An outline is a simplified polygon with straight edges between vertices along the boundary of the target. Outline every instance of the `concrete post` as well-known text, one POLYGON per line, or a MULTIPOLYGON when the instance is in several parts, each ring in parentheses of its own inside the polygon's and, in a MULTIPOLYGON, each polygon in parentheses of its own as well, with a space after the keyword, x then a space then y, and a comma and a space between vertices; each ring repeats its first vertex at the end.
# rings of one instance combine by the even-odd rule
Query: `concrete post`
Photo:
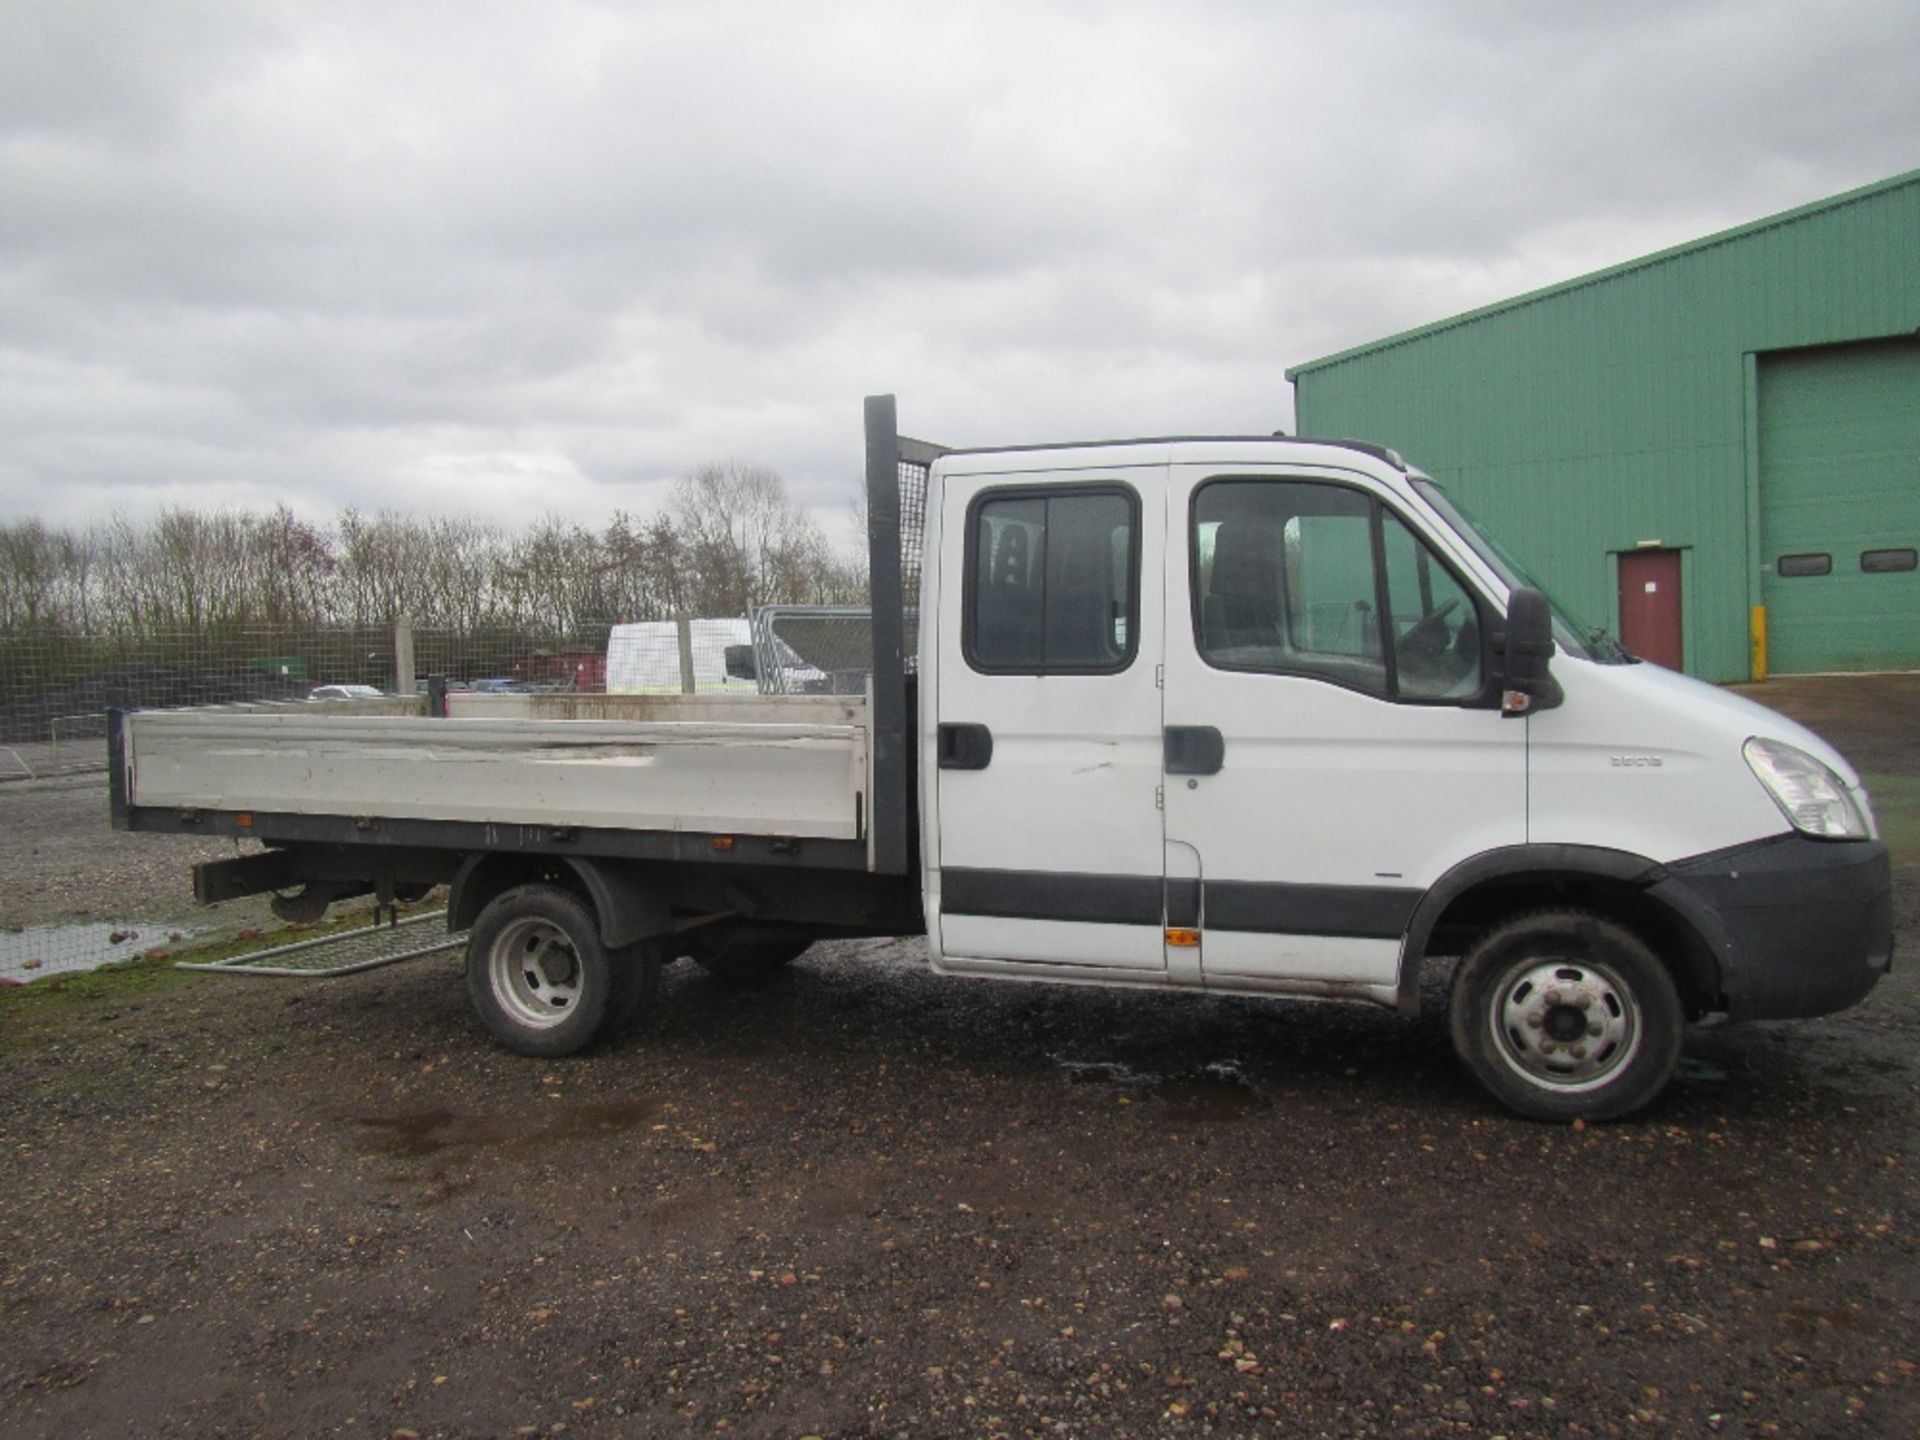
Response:
POLYGON ((682 694, 693 694, 696 690, 690 619, 683 614, 676 618, 676 624, 682 694))
POLYGON ((416 685, 414 637, 410 621, 403 618, 395 623, 393 635, 396 691, 400 696, 413 696, 416 685))

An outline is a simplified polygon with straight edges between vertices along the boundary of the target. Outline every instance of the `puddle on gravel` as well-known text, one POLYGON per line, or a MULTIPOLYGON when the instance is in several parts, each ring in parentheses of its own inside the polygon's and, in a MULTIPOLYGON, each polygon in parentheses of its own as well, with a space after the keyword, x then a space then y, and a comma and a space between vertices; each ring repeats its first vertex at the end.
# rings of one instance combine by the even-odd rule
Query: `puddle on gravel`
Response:
POLYGON ((1057 1059, 1056 1063, 1071 1085, 1100 1084, 1125 1089, 1138 1089, 1150 1087, 1159 1083, 1159 1077, 1150 1073, 1135 1072, 1125 1065, 1117 1062, 1085 1062, 1057 1059))
POLYGON ((36 926, 0 932, 0 983, 25 983, 53 975, 85 971, 142 956, 156 947, 167 948, 210 928, 204 925, 134 921, 130 922, 97 922, 36 926))
POLYGON ((554 1114, 504 1116, 465 1114, 438 1106, 388 1115, 355 1114, 347 1118, 369 1132, 365 1149, 397 1159, 423 1159, 457 1149, 511 1151, 525 1150, 577 1138, 602 1137, 632 1128, 652 1117, 656 1106, 646 1100, 619 1100, 554 1107, 554 1114))
POLYGON ((1157 1092, 1167 1106, 1167 1119, 1172 1123, 1216 1123, 1237 1121, 1250 1114, 1271 1108, 1271 1102, 1259 1094, 1237 1067, 1230 1064, 1212 1064, 1197 1076, 1172 1077, 1161 1082, 1157 1092))
POLYGON ((1165 1122, 1172 1124, 1217 1123, 1233 1122, 1272 1107, 1270 1101, 1261 1096, 1236 1065, 1225 1061, 1207 1065, 1197 1072, 1166 1076, 1137 1071, 1121 1063, 1056 1060, 1070 1085, 1098 1084, 1162 1103, 1165 1122))
POLYGON ((1714 1062, 1693 1056, 1682 1056, 1676 1064, 1674 1074, 1676 1080, 1691 1082, 1724 1082, 1728 1077, 1728 1072, 1724 1067, 1714 1062))

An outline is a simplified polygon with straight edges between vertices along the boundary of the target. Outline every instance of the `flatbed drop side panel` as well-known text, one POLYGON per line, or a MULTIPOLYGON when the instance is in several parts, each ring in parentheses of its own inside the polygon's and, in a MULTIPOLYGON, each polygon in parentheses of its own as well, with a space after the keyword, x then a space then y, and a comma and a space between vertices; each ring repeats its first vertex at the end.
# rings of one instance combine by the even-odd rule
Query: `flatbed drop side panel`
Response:
POLYGON ((198 808, 319 816, 778 835, 809 839, 859 840, 866 765, 865 729, 854 725, 738 724, 521 719, 430 720, 309 713, 232 715, 210 710, 144 712, 132 716, 126 730, 132 804, 139 807, 198 808))

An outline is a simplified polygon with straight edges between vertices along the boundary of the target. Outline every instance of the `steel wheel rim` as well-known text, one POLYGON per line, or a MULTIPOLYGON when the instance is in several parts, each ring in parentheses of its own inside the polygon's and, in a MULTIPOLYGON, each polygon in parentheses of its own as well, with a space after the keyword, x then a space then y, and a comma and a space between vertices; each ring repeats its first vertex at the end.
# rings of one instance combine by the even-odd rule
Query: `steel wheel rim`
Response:
POLYGON ((1497 1052, 1508 1067, 1531 1084, 1568 1094, 1585 1093, 1604 1086, 1629 1065, 1640 1048, 1643 1030, 1639 1005, 1631 989, 1610 966, 1585 958, 1559 957, 1529 960, 1509 968, 1492 994, 1488 1019, 1497 1052))
POLYGON ((571 939, 561 927, 544 919, 529 917, 510 922, 493 941, 487 958, 489 982, 498 1004, 518 1023, 535 1028, 550 1028, 564 1022, 578 1006, 582 989, 583 965, 571 939))

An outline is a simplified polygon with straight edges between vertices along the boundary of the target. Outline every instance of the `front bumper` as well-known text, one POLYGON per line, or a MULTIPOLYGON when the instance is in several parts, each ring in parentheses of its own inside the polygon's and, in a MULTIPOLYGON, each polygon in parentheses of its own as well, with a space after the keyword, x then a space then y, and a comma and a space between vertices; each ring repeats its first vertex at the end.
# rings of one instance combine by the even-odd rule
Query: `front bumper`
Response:
POLYGON ((1885 845, 1877 841, 1821 841, 1788 834, 1672 864, 1651 894, 1703 921, 1699 928, 1715 935, 1725 1003, 1732 1019, 1772 1019, 1816 1016, 1841 1010, 1862 1000, 1891 966, 1894 927, 1890 863, 1885 845))

